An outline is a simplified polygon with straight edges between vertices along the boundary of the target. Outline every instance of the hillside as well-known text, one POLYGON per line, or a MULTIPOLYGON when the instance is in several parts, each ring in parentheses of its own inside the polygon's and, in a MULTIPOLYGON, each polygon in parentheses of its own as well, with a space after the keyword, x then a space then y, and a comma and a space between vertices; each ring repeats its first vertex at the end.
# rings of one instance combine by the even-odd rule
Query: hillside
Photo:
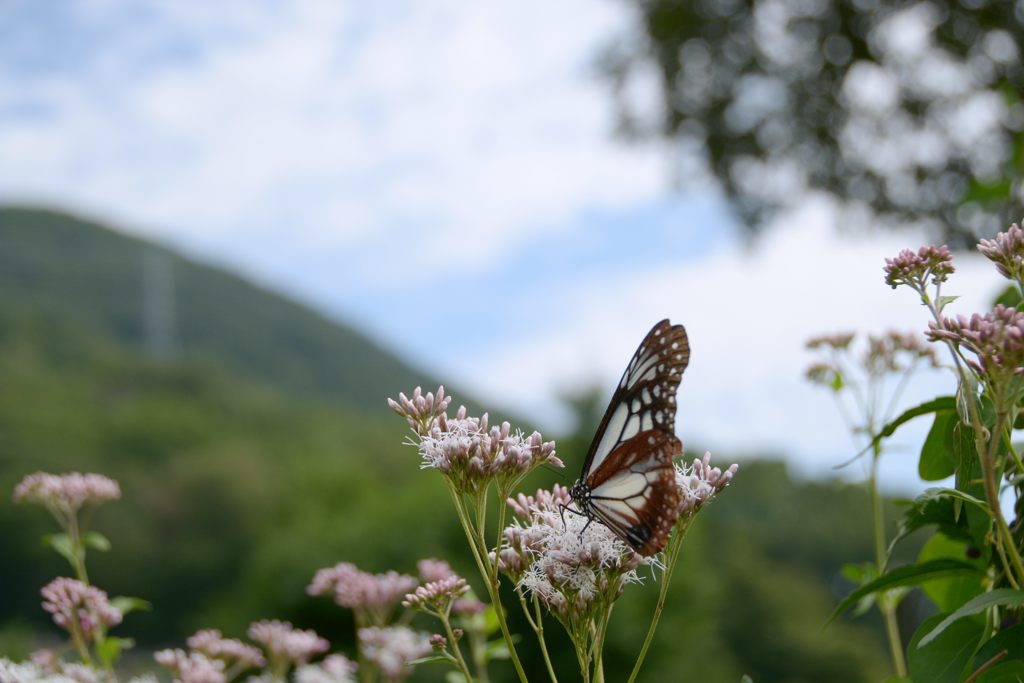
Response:
POLYGON ((417 384, 432 385, 427 378, 355 330, 234 275, 185 258, 168 249, 62 213, 28 208, 0 208, 0 320, 18 312, 31 311, 34 316, 50 316, 108 334, 123 343, 161 357, 172 356, 183 361, 203 361, 239 372, 294 395, 312 393, 347 402, 360 409, 384 409, 383 401, 366 399, 391 394, 417 384))
MULTIPOLYGON (((253 619, 277 616, 313 628, 351 652, 351 616, 328 601, 311 599, 303 592, 315 569, 348 559, 371 571, 413 571, 417 558, 440 556, 471 577, 473 568, 437 473, 420 471, 416 452, 402 445, 406 432, 403 422, 383 409, 384 397, 420 381, 418 374, 353 331, 222 271, 195 264, 158 247, 52 212, 0 209, 0 655, 24 656, 56 631, 40 609, 38 588, 67 567, 38 541, 52 526, 43 510, 4 502, 21 476, 36 469, 98 471, 120 480, 125 498, 100 509, 93 524, 111 538, 113 550, 90 557, 90 577, 113 594, 139 595, 153 602, 153 612, 130 615, 118 633, 138 639, 141 649, 177 644, 201 626, 240 636, 253 619), (143 259, 155 250, 174 266, 176 336, 173 348, 160 348, 145 330, 143 259)), ((649 680, 677 680, 679 670, 692 672, 692 680, 735 683, 746 672, 758 683, 820 681, 862 683, 883 678, 885 654, 881 633, 868 622, 821 627, 845 586, 838 577, 841 564, 871 557, 867 496, 857 486, 793 481, 781 463, 744 463, 735 484, 701 516, 691 533, 651 658, 649 680)), ((624 680, 657 594, 649 585, 629 588, 609 635, 609 680, 624 680)), ((562 483, 578 468, 602 407, 592 399, 575 405, 581 427, 558 441, 567 474, 539 471, 523 488, 562 483)), ((571 647, 551 635, 560 678, 572 680, 571 647)), ((439 681, 439 669, 427 669, 413 681, 439 681)), ((530 671, 542 679, 539 657, 533 656, 530 671)))

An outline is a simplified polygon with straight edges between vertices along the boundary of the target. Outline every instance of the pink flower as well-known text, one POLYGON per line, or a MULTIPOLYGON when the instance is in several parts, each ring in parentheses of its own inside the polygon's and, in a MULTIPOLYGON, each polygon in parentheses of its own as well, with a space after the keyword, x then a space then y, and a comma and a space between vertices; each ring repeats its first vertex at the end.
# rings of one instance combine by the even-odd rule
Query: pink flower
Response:
POLYGON ((679 513, 680 517, 694 514, 720 491, 727 487, 731 482, 738 468, 738 464, 733 464, 723 472, 720 468, 710 466, 710 454, 706 453, 702 459, 693 461, 692 465, 688 467, 680 464, 676 464, 676 483, 679 494, 679 513))
POLYGON ((446 578, 420 586, 412 593, 406 595, 402 603, 407 608, 423 610, 432 609, 438 612, 445 612, 451 604, 453 600, 469 591, 469 587, 465 579, 453 574, 446 578))
POLYGON ((418 585, 417 578, 392 571, 375 575, 360 570, 352 563, 340 563, 332 567, 318 570, 306 591, 311 595, 321 595, 333 593, 336 601, 340 606, 352 609, 368 609, 383 613, 389 610, 418 585))
POLYGON ((455 573, 447 562, 442 560, 431 558, 427 558, 416 563, 421 582, 427 583, 444 579, 455 573))
POLYGON ((55 475, 43 472, 38 472, 25 476, 14 490, 14 501, 18 503, 28 502, 41 504, 68 512, 73 512, 86 505, 97 505, 101 503, 120 499, 121 493, 118 483, 110 478, 97 474, 83 474, 76 472, 59 475, 55 475))
POLYGON ((154 659, 162 666, 170 670, 176 683, 226 683, 226 677, 224 671, 224 662, 212 659, 201 653, 187 653, 180 649, 165 649, 154 653, 154 659))
POLYGON ((290 623, 277 620, 263 620, 251 624, 248 630, 248 634, 251 639, 261 644, 273 659, 285 659, 294 663, 305 663, 314 656, 327 651, 329 643, 311 630, 303 630, 295 629, 290 623))
POLYGON ((895 258, 886 258, 884 269, 886 275, 885 282, 895 289, 898 285, 905 284, 921 292, 929 280, 934 285, 942 283, 955 271, 949 249, 944 245, 940 247, 923 246, 916 253, 908 249, 901 250, 895 258))
POLYGON ((1018 224, 1014 224, 1005 232, 1000 233, 992 240, 981 239, 977 247, 979 252, 996 264, 999 271, 1007 279, 1024 280, 1024 232, 1018 224))
POLYGON ((199 631, 187 639, 187 643, 190 648, 203 654, 212 659, 223 660, 228 666, 237 665, 246 668, 265 666, 265 660, 262 654, 258 649, 239 640, 224 638, 219 630, 209 629, 199 631))
POLYGON ((85 639, 90 640, 98 629, 115 625, 121 622, 123 617, 121 611, 111 605, 105 592, 74 579, 63 577, 53 580, 40 590, 44 598, 43 609, 52 614, 55 623, 70 632, 77 629, 85 639))

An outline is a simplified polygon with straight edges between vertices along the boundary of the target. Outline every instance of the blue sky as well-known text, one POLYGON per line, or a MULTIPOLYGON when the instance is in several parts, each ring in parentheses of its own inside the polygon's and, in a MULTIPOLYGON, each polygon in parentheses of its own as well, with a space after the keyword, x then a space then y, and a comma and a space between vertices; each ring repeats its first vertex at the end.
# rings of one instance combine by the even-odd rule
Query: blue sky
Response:
MULTIPOLYGON (((919 233, 846 235, 836 232, 836 210, 826 199, 810 197, 783 216, 757 242, 747 243, 714 188, 701 180, 674 187, 678 161, 665 146, 616 141, 610 94, 593 67, 600 50, 631 27, 627 4, 610 0, 505 3, 165 2, 102 1, 54 3, 10 0, 0 3, 0 200, 43 203, 80 211, 243 273, 357 325, 436 375, 553 427, 564 425, 558 394, 597 382, 610 388, 648 327, 663 316, 687 324, 695 354, 681 390, 679 431, 684 441, 722 452, 784 452, 801 472, 824 473, 852 449, 831 404, 802 381, 807 336, 837 329, 924 328, 923 313, 905 293, 893 293, 880 281, 882 258, 924 239, 919 233)), ((965 311, 982 305, 999 283, 984 265, 968 258, 956 283, 965 311)), ((894 463, 892 481, 912 486, 913 457, 894 463)), ((631 96, 641 111, 652 109, 652 89, 641 79, 631 96)), ((921 392, 949 390, 947 378, 935 378, 921 392)))

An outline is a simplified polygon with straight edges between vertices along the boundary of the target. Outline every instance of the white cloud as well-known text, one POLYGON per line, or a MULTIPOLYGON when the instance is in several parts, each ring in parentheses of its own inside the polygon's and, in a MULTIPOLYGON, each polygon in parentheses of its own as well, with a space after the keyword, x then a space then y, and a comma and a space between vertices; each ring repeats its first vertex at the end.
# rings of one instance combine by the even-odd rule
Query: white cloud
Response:
POLYGON ((616 145, 609 137, 613 122, 605 86, 589 73, 598 45, 621 27, 629 9, 612 2, 469 4, 453 1, 434 3, 360 4, 321 2, 216 5, 184 10, 179 2, 152 4, 153 16, 124 24, 131 2, 77 5, 81 21, 100 37, 81 64, 29 75, 6 71, 19 87, 5 89, 0 104, 36 100, 52 111, 47 118, 0 127, 0 196, 41 198, 90 209, 195 249, 225 251, 233 243, 258 239, 244 259, 251 263, 267 252, 258 268, 280 268, 282 259, 328 248, 350 258, 352 250, 371 255, 399 239, 410 244, 409 259, 388 271, 392 279, 420 259, 443 258, 451 269, 486 269, 503 252, 568 223, 582 206, 612 208, 655 197, 663 190, 664 171, 654 150, 616 145), (171 57, 152 56, 152 46, 167 42, 171 57), (192 46, 173 56, 175 41, 192 46))
MULTIPOLYGON (((837 235, 834 213, 828 203, 814 200, 800 210, 779 218, 754 250, 734 241, 701 261, 680 263, 654 270, 623 273, 618 279, 580 282, 564 297, 565 320, 556 328, 539 330, 463 361, 457 374, 482 382, 485 396, 524 412, 545 424, 562 426, 555 397, 562 392, 599 381, 609 394, 640 339, 654 322, 666 316, 687 326, 693 354, 679 394, 679 432, 685 443, 736 453, 785 454, 804 471, 821 473, 856 450, 828 394, 805 383, 803 372, 811 359, 803 343, 814 334, 845 330, 867 332, 926 329, 926 313, 910 290, 891 290, 883 281, 883 260, 905 247, 924 244, 924 237, 913 232, 852 236, 837 235)), ((1001 280, 984 259, 962 255, 948 290, 962 296, 950 309, 963 313, 987 308, 1001 280)), ((906 405, 953 390, 951 377, 936 372, 906 396, 906 405)), ((904 458, 910 466, 894 465, 906 484, 917 458, 904 458)), ((902 448, 910 448, 923 433, 912 429, 902 448)))

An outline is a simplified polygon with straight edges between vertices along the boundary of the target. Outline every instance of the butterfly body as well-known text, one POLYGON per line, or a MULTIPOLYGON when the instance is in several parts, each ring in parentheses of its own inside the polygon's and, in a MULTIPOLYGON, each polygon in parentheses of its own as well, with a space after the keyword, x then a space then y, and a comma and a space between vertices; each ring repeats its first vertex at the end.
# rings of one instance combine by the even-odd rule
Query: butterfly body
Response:
POLYGON ((675 523, 678 504, 673 458, 682 451, 681 444, 674 434, 676 390, 689 358, 689 345, 684 327, 663 320, 654 326, 637 349, 614 393, 588 452, 580 478, 570 489, 570 494, 580 513, 605 525, 642 555, 653 555, 663 549, 675 523))

